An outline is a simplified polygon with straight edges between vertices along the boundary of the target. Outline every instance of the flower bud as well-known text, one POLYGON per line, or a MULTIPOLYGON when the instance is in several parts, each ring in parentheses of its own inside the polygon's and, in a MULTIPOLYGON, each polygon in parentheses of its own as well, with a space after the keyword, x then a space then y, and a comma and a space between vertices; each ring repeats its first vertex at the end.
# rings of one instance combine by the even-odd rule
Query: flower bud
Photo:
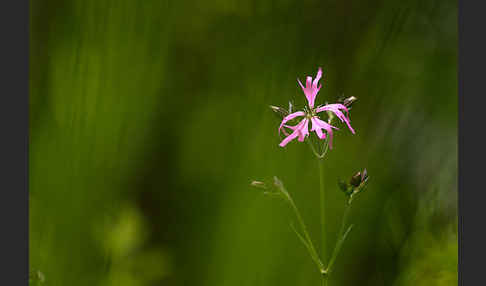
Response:
POLYGON ((357 98, 353 96, 346 98, 343 100, 342 99, 342 104, 346 106, 348 108, 350 108, 353 103, 357 100, 357 98))
POLYGON ((361 178, 362 183, 363 182, 366 181, 368 177, 366 167, 363 171, 361 178))
POLYGON ((362 172, 360 171, 351 177, 350 181, 350 185, 351 185, 356 188, 361 188, 366 182, 368 178, 367 171, 365 168, 362 172))
POLYGON ((265 183, 260 181, 252 181, 250 185, 253 187, 265 189, 267 189, 267 187, 265 183))
POLYGON ((282 118, 288 115, 289 113, 288 111, 283 108, 271 105, 269 107, 276 113, 279 118, 282 118))
POLYGON ((338 181, 338 185, 343 192, 349 197, 349 203, 351 202, 354 196, 355 195, 361 192, 365 187, 368 179, 367 170, 365 169, 362 171, 360 171, 356 173, 350 178, 349 183, 345 183, 344 181, 338 181))
POLYGON ((357 172, 356 174, 351 177, 350 181, 350 185, 352 185, 354 187, 358 187, 361 183, 361 179, 362 175, 361 172, 357 172))

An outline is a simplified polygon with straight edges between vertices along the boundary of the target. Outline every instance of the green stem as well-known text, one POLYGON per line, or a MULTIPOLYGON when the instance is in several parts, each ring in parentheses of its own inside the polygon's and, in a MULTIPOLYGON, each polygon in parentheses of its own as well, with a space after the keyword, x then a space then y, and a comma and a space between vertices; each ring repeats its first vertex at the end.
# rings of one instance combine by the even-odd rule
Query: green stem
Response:
MULTIPOLYGON (((309 252, 311 256, 315 262, 317 267, 318 267, 320 272, 324 271, 324 266, 320 259, 319 258, 317 253, 313 245, 312 241, 308 232, 305 224, 300 214, 300 213, 293 200, 288 194, 287 196, 287 200, 293 209, 299 223, 304 234, 304 237, 307 242, 307 244, 303 243, 308 249, 309 252)), ((292 226, 292 227, 300 239, 304 242, 304 240, 292 226)))
POLYGON ((309 253, 316 264, 320 273, 324 275, 326 273, 325 270, 324 265, 319 258, 319 256, 314 247, 306 226, 297 207, 294 202, 292 198, 283 185, 283 183, 276 177, 274 177, 274 184, 278 189, 283 198, 288 202, 295 214, 302 230, 305 236, 301 236, 299 232, 294 228, 292 224, 291 225, 292 229, 294 230, 298 237, 309 251, 309 253))
POLYGON ((345 230, 347 219, 348 218, 351 207, 351 202, 350 204, 347 200, 346 202, 340 230, 338 234, 338 239, 335 246, 330 260, 327 268, 327 272, 330 273, 334 264, 336 258, 347 236, 351 230, 353 226, 354 225, 351 225, 345 230))
POLYGON ((351 203, 348 203, 348 201, 346 201, 345 206, 344 212, 343 216, 340 230, 339 234, 342 235, 344 234, 344 230, 351 207, 351 203))
POLYGON ((326 243, 325 216, 325 201, 324 180, 324 168, 323 164, 324 164, 322 159, 318 159, 319 167, 320 189, 320 219, 321 227, 322 257, 322 261, 326 261, 327 254, 326 243))
MULTIPOLYGON (((321 230, 322 254, 322 258, 321 256, 322 261, 326 261, 327 254, 326 239, 326 230, 325 225, 326 227, 325 220, 326 216, 325 215, 325 202, 324 179, 324 160, 321 159, 323 158, 318 158, 319 171, 320 185, 320 216, 321 230)), ((327 286, 327 279, 328 275, 323 275, 322 278, 322 286, 327 286)))
POLYGON ((325 156, 328 150, 328 146, 329 147, 327 140, 324 144, 324 145, 317 149, 321 149, 320 152, 317 151, 315 145, 314 147, 314 143, 312 143, 310 139, 308 140, 306 140, 311 149, 311 150, 316 157, 317 158, 320 160, 322 160, 325 156))
POLYGON ((311 149, 311 150, 316 157, 319 158, 321 157, 321 153, 320 155, 316 150, 314 145, 311 141, 310 139, 308 140, 306 140, 306 141, 310 147, 311 149))
POLYGON ((354 225, 350 225, 347 229, 345 233, 339 238, 336 244, 331 258, 328 266, 327 270, 326 270, 328 274, 333 270, 332 268, 341 248, 347 236, 352 229, 354 225))
MULTIPOLYGON (((318 153, 316 150, 313 143, 309 139, 307 141, 312 151, 318 160, 319 169, 320 187, 320 212, 321 234, 321 239, 322 245, 321 249, 322 253, 322 258, 321 256, 322 261, 325 261, 327 256, 326 228, 325 217, 326 219, 325 212, 325 202, 324 179, 324 158, 328 150, 329 145, 327 140, 325 141, 323 146, 320 149, 321 149, 318 153)), ((328 275, 327 270, 321 270, 322 278, 322 286, 327 286, 328 279, 328 275)))

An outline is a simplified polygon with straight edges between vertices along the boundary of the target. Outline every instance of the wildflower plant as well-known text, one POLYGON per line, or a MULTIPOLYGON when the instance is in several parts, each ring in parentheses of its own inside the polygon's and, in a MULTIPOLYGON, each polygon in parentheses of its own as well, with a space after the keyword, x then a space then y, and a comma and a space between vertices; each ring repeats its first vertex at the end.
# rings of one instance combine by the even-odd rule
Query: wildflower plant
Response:
POLYGON ((329 257, 327 253, 326 244, 327 239, 325 230, 326 224, 325 210, 326 194, 324 189, 323 168, 323 163, 328 150, 332 148, 333 132, 340 129, 332 124, 336 118, 347 126, 350 132, 355 134, 355 130, 352 128, 349 113, 351 106, 358 98, 350 97, 342 99, 337 103, 316 105, 316 98, 322 86, 319 82, 322 76, 322 71, 320 67, 314 79, 310 76, 306 77, 305 86, 297 80, 305 95, 307 103, 301 110, 295 111, 293 104, 289 102, 289 109, 275 106, 269 106, 282 120, 278 128, 278 135, 285 135, 278 146, 285 147, 296 138, 298 142, 307 142, 318 161, 320 181, 320 212, 321 234, 321 255, 317 252, 305 223, 294 201, 281 180, 275 176, 272 183, 257 181, 251 182, 251 186, 262 189, 265 195, 281 198, 288 204, 295 214, 299 227, 289 224, 302 243, 314 262, 322 278, 322 285, 327 285, 329 277, 332 272, 335 261, 348 235, 352 229, 353 225, 347 225, 347 219, 354 198, 365 189, 368 179, 368 175, 366 169, 357 173, 350 178, 349 182, 338 181, 338 185, 345 196, 345 206, 340 229, 337 235, 336 243, 329 257))

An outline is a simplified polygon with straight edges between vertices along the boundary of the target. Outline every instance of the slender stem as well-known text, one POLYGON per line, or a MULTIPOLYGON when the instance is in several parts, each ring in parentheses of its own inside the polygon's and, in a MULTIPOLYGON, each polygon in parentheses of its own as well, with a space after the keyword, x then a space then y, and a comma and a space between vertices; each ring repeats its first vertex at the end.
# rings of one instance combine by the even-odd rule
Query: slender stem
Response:
POLYGON ((314 155, 318 158, 322 157, 321 156, 316 150, 314 145, 311 141, 310 139, 308 140, 306 140, 306 141, 310 147, 314 155))
POLYGON ((326 139, 323 145, 325 145, 321 147, 322 152, 320 156, 320 158, 324 158, 324 157, 326 154, 328 150, 329 146, 329 141, 327 140, 326 139))
POLYGON ((323 165, 324 163, 322 159, 319 159, 318 162, 319 167, 320 189, 320 216, 321 230, 322 256, 322 260, 326 262, 327 252, 326 241, 326 237, 325 218, 326 220, 325 211, 325 201, 324 180, 324 167, 323 165))
POLYGON ((342 219, 341 226, 339 233, 339 235, 343 235, 344 234, 344 230, 351 207, 351 203, 348 203, 346 200, 345 207, 342 219))
MULTIPOLYGON (((308 140, 307 141, 312 151, 318 160, 319 169, 320 187, 320 213, 321 233, 321 237, 322 247, 321 245, 322 258, 321 256, 322 261, 325 261, 327 256, 326 228, 325 204, 324 178, 324 158, 328 150, 329 145, 328 144, 328 140, 325 140, 324 144, 320 149, 318 153, 315 148, 313 143, 308 140)), ((322 286, 327 286, 328 279, 327 270, 321 270, 322 277, 322 286)))
POLYGON ((288 202, 294 212, 302 230, 305 236, 301 236, 299 232, 294 228, 292 224, 291 225, 292 229, 294 230, 298 237, 306 247, 308 249, 309 253, 316 264, 320 273, 324 275, 326 271, 322 262, 319 258, 319 256, 314 247, 306 226, 299 211, 292 198, 288 192, 283 185, 283 183, 276 177, 274 177, 274 184, 278 189, 283 198, 288 202))
MULTIPOLYGON (((321 256, 322 261, 326 261, 327 254, 326 237, 326 227, 325 218, 326 220, 325 211, 325 202, 324 179, 324 161, 322 158, 318 158, 319 171, 320 185, 320 213, 321 233, 321 237, 322 247, 321 245, 322 258, 321 256)), ((327 279, 328 275, 323 275, 322 278, 322 286, 327 286, 327 279)))
POLYGON ((292 198, 291 198, 288 194, 287 199, 292 208, 293 209, 299 223, 304 234, 305 240, 307 240, 307 246, 310 253, 319 269, 319 271, 323 271, 324 267, 323 263, 319 259, 318 255, 314 247, 311 239, 309 234, 308 233, 306 226, 301 216, 299 211, 294 202, 292 198))
POLYGON ((332 268, 341 248, 347 236, 352 229, 354 225, 350 225, 347 229, 345 233, 340 237, 336 243, 333 253, 328 265, 327 272, 328 273, 332 272, 333 268, 332 268))
POLYGON ((311 149, 311 150, 316 157, 317 158, 320 160, 322 160, 325 156, 328 150, 329 145, 328 144, 327 140, 325 141, 323 146, 319 147, 318 148, 320 152, 317 151, 315 145, 314 147, 314 143, 309 139, 310 140, 306 140, 311 149))
POLYGON ((340 230, 338 234, 338 239, 336 243, 327 268, 328 273, 332 272, 332 268, 343 243, 353 226, 353 225, 350 226, 345 230, 347 220, 351 207, 351 203, 347 202, 346 200, 344 212, 342 219, 341 226, 340 230))

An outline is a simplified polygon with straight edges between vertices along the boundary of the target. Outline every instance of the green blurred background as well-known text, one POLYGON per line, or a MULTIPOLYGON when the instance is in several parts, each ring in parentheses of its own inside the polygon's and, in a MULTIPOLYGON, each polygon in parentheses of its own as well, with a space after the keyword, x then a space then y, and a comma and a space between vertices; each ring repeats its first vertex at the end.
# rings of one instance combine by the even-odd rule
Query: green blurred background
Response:
POLYGON ((359 97, 350 115, 357 134, 352 136, 343 126, 335 135, 334 146, 325 163, 325 185, 327 192, 329 247, 334 246, 334 235, 339 228, 344 198, 335 183, 366 167, 371 178, 367 190, 355 203, 349 220, 356 224, 338 260, 330 285, 457 285, 457 2, 448 0, 404 1, 232 0, 196 1, 154 0, 96 0, 48 1, 32 0, 31 4, 30 77, 30 270, 34 273, 32 285, 118 285, 122 286, 167 285, 319 285, 319 277, 310 258, 288 225, 293 216, 282 202, 269 199, 248 185, 254 179, 281 178, 301 209, 314 241, 319 241, 318 164, 305 144, 291 143, 286 149, 279 148, 278 123, 268 104, 287 106, 289 99, 302 106, 305 99, 296 79, 315 74, 318 65, 324 68, 324 79, 317 103, 334 102, 342 95, 359 97))

